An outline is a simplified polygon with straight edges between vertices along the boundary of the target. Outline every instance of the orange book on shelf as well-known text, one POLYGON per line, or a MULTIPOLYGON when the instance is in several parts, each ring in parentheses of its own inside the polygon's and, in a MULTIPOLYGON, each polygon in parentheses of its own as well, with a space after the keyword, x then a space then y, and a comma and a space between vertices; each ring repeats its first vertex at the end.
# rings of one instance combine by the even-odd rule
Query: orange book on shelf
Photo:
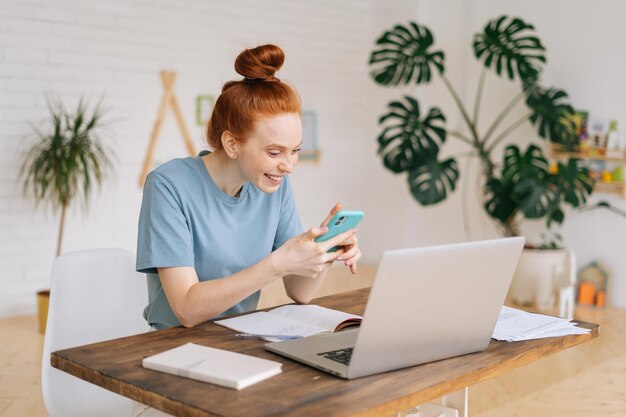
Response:
POLYGON ((606 299, 605 301, 606 294, 604 290, 599 290, 596 296, 596 301, 595 303, 596 307, 600 307, 601 308, 605 307, 606 299))
POLYGON ((584 281, 579 284, 578 299, 578 304, 588 304, 593 305, 595 298, 595 286, 592 282, 584 281))

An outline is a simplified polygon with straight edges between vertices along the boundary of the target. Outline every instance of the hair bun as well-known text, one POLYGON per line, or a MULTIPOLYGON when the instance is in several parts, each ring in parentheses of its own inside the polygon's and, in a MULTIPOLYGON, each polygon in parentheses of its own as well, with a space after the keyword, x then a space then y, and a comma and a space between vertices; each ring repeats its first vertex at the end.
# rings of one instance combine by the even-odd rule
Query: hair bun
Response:
POLYGON ((273 81, 277 80, 274 75, 283 65, 285 57, 283 50, 276 45, 269 44, 262 45, 252 49, 247 49, 240 53, 235 62, 235 71, 247 79, 253 79, 267 81, 273 81))

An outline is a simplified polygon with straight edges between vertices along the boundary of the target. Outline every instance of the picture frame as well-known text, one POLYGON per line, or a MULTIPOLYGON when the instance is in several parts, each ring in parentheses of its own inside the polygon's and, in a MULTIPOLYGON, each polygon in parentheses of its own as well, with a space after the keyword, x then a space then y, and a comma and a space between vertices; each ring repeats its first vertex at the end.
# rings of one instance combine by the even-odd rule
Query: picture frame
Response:
POLYGON ((317 130, 317 116, 315 111, 311 110, 303 110, 301 114, 302 126, 302 137, 303 141, 299 155, 299 160, 303 162, 308 162, 319 163, 321 155, 318 143, 317 130))
POLYGON ((202 126, 206 124, 210 118, 215 101, 215 96, 206 94, 204 95, 198 95, 196 98, 196 125, 202 126))

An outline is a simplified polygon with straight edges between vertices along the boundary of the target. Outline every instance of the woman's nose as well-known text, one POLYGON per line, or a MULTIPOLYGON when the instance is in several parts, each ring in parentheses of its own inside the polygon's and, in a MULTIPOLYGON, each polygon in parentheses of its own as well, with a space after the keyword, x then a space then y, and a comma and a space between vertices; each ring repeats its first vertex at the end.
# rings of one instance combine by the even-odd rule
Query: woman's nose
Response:
POLYGON ((291 156, 287 156, 281 163, 278 167, 283 171, 288 173, 292 173, 294 169, 295 161, 292 160, 291 156))

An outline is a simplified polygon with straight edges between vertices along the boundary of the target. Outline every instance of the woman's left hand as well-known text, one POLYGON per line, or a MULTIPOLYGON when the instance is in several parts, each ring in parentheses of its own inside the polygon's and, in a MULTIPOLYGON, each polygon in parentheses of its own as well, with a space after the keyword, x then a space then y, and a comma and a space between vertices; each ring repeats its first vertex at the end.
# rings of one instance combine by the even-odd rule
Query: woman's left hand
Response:
MULTIPOLYGON (((357 270, 357 262, 361 257, 361 252, 358 243, 357 235, 353 235, 353 236, 345 240, 339 245, 340 249, 339 250, 343 252, 337 259, 337 261, 342 261, 345 265, 349 267, 352 274, 356 274, 357 270)), ((321 227, 326 227, 334 215, 342 209, 342 205, 338 202, 330 212, 325 220, 321 223, 321 227)))

